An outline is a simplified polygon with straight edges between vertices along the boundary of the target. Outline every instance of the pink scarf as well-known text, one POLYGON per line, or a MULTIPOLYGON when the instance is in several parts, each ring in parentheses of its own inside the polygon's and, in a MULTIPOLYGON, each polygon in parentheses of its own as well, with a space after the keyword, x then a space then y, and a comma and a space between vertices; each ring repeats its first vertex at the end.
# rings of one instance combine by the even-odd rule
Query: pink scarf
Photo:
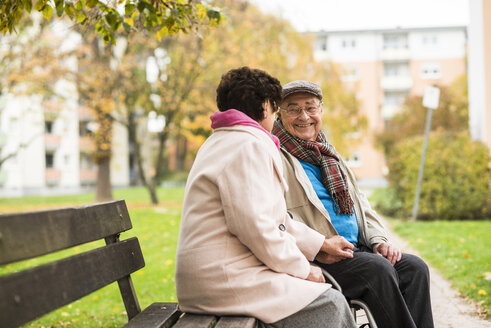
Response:
POLYGON ((210 118, 212 122, 211 125, 212 129, 223 127, 227 127, 235 125, 239 125, 250 126, 257 128, 261 130, 267 134, 275 144, 279 151, 280 144, 279 139, 275 136, 271 134, 265 129, 257 122, 244 113, 235 109, 229 109, 223 112, 218 111, 211 115, 210 118))

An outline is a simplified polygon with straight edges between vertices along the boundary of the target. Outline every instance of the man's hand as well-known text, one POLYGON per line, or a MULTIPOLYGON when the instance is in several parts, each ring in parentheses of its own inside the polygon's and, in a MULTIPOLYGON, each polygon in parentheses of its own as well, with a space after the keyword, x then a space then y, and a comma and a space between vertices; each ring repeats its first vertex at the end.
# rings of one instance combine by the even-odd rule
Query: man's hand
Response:
POLYGON ((325 240, 321 248, 321 251, 327 254, 343 258, 341 259, 348 258, 353 258, 353 252, 354 246, 343 237, 338 235, 337 235, 325 240))
POLYGON ((310 265, 310 272, 306 280, 312 281, 314 282, 325 283, 325 279, 320 268, 314 265, 310 265))
POLYGON ((376 244, 373 248, 373 252, 384 257, 393 265, 400 260, 402 256, 402 252, 397 248, 385 242, 383 242, 376 244))

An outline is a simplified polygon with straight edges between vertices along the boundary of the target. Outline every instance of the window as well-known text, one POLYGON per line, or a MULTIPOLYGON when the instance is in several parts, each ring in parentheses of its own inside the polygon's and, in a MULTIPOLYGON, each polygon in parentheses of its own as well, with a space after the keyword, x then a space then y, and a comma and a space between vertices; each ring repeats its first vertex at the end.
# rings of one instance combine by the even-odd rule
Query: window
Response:
POLYGON ((389 106, 401 106, 404 102, 406 95, 406 93, 400 92, 385 92, 384 95, 384 105, 389 106))
POLYGON ((53 121, 45 121, 45 133, 48 134, 52 134, 53 132, 53 121))
POLYGON ((388 34, 383 36, 383 48, 386 49, 403 49, 408 48, 408 45, 407 34, 388 34))
POLYGON ((441 72, 440 63, 423 63, 421 66, 421 70, 420 75, 421 73, 421 78, 426 79, 439 79, 441 76, 441 72))
POLYGON ((94 169, 95 165, 92 156, 88 154, 81 153, 80 156, 80 170, 90 170, 94 169))
POLYGON ((409 76, 409 67, 407 63, 385 63, 384 66, 384 76, 387 77, 408 76, 409 76))
POLYGON ((344 38, 346 39, 342 39, 341 44, 342 48, 348 49, 349 48, 353 49, 356 48, 357 44, 356 39, 352 38, 344 38))
POLYGON ((438 44, 438 37, 435 35, 424 35, 422 39, 422 41, 423 45, 428 46, 434 46, 438 44))
POLYGON ((46 168, 54 168, 54 154, 52 153, 46 153, 45 156, 45 162, 46 168))
POLYGON ((88 121, 80 121, 78 124, 78 132, 81 137, 84 137, 90 134, 96 130, 97 130, 97 123, 88 121))
POLYGON ((323 51, 327 51, 327 37, 319 37, 316 41, 316 45, 315 45, 317 50, 323 51))
POLYGON ((349 167, 360 167, 362 164, 361 154, 357 151, 354 151, 351 156, 347 159, 347 163, 349 167))
POLYGON ((344 65, 341 69, 341 79, 344 81, 354 81, 358 80, 358 69, 356 66, 348 65, 344 65))

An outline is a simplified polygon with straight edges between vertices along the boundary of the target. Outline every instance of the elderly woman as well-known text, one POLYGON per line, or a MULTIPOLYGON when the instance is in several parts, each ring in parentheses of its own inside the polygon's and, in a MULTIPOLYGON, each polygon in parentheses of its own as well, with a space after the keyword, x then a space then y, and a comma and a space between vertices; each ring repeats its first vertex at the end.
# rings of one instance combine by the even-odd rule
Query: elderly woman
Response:
POLYGON ((288 83, 283 88, 281 107, 279 118, 275 123, 273 133, 280 139, 285 175, 289 188, 286 194, 287 209, 294 219, 305 223, 329 239, 342 237, 354 246, 354 256, 350 258, 334 256, 325 263, 317 263, 330 273, 341 286, 346 297, 350 299, 362 299, 368 304, 379 328, 433 327, 429 290, 429 273, 426 264, 418 257, 408 254, 402 254, 400 250, 390 244, 384 227, 376 212, 372 210, 365 196, 360 192, 355 177, 341 157, 327 140, 321 129, 323 108, 321 87, 312 82, 299 80, 288 83))
MULTIPOLYGON (((356 327, 344 297, 325 283, 319 268, 309 264, 317 254, 323 259, 323 252, 330 252, 336 245, 327 242, 323 236, 301 223, 291 220, 287 213, 283 194, 287 187, 284 180, 278 140, 269 133, 274 123, 274 113, 281 98, 281 86, 278 80, 260 70, 244 67, 231 70, 223 76, 217 90, 217 103, 219 111, 211 116, 213 133, 200 148, 188 178, 185 193, 176 260, 176 288, 180 308, 186 312, 252 316, 257 318, 267 327, 356 327)), ((351 256, 349 248, 344 251, 345 256, 351 256)))

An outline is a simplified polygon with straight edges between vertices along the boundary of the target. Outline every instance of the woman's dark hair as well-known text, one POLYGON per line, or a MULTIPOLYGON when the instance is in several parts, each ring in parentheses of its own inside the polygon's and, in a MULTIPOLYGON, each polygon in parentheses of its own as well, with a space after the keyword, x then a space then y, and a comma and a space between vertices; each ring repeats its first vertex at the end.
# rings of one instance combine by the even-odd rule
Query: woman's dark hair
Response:
POLYGON ((242 68, 232 69, 222 76, 219 86, 217 88, 217 96, 216 100, 219 111, 225 111, 229 109, 235 109, 244 113, 256 121, 260 121, 264 118, 262 104, 269 100, 275 113, 281 101, 282 88, 278 79, 274 78, 264 71, 257 69, 252 69, 248 67, 240 67, 242 68))

